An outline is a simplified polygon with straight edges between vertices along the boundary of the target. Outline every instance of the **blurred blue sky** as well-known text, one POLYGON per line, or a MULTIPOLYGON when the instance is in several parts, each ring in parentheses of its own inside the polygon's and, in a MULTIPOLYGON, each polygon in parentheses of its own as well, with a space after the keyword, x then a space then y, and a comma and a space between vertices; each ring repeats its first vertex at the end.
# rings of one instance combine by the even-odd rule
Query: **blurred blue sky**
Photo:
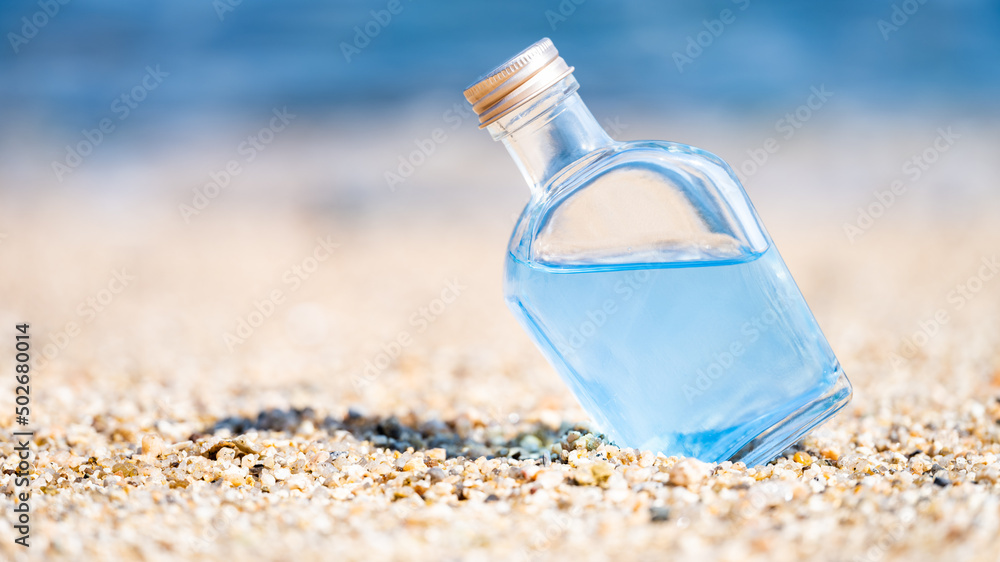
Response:
POLYGON ((158 65, 170 78, 142 105, 148 119, 170 119, 206 113, 235 116, 286 104, 308 114, 375 108, 422 96, 443 96, 458 100, 461 90, 479 74, 540 37, 549 36, 573 66, 591 104, 609 98, 637 106, 728 111, 767 111, 795 104, 810 85, 826 84, 858 106, 879 112, 929 106, 969 114, 995 111, 1000 97, 1000 3, 989 0, 916 1, 855 0, 821 3, 730 0, 697 3, 573 1, 569 0, 439 3, 405 1, 384 27, 371 13, 388 8, 389 0, 323 2, 312 0, 257 2, 230 0, 126 1, 46 0, 2 3, 0 25, 6 39, 0 53, 0 118, 57 130, 90 127, 108 114, 110 102, 139 83, 148 65, 158 65), (377 33, 347 61, 342 49, 366 26, 377 33), (679 71, 675 56, 700 35, 706 46, 679 71), (879 20, 893 24, 894 7, 909 13, 898 29, 879 28, 879 20), (733 19, 708 40, 711 30, 726 9, 733 19), (39 16, 47 5, 54 15, 39 16))

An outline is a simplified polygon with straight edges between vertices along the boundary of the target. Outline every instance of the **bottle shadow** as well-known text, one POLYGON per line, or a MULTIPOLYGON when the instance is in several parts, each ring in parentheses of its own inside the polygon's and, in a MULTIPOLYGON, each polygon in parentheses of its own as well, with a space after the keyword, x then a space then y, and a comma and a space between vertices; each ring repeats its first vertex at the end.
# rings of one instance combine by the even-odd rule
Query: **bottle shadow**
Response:
POLYGON ((540 423, 520 424, 515 432, 494 421, 473 421, 463 416, 451 420, 420 419, 416 416, 367 416, 352 410, 341 420, 330 416, 321 417, 311 407, 302 408, 261 410, 254 418, 234 416, 224 418, 205 428, 202 432, 191 436, 192 440, 208 437, 236 437, 251 431, 281 433, 291 436, 303 431, 304 427, 311 424, 312 428, 330 433, 345 431, 357 441, 366 441, 376 446, 404 452, 411 448, 415 451, 444 448, 447 457, 533 459, 559 461, 561 455, 553 450, 553 444, 569 448, 567 444, 582 436, 605 442, 603 435, 592 434, 584 425, 563 423, 557 430, 540 423))

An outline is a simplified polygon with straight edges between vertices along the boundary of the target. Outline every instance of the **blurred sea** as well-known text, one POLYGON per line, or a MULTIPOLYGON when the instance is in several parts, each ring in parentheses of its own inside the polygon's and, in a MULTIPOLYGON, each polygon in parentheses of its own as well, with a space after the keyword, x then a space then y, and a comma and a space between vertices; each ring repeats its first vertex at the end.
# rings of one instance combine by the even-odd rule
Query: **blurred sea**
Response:
MULTIPOLYGON (((971 179, 938 191, 928 174, 929 209, 943 201, 997 189, 993 152, 1000 96, 1000 3, 989 0, 918 1, 766 2, 739 0, 682 3, 563 0, 449 3, 299 0, 255 3, 233 0, 150 2, 41 0, 0 5, 0 121, 0 192, 14 198, 109 193, 115 206, 140 195, 163 194, 179 205, 238 153, 242 141, 265 125, 275 109, 286 108, 297 117, 233 184, 231 200, 297 201, 306 206, 354 210, 382 201, 404 206, 465 198, 474 206, 521 181, 504 153, 465 115, 461 91, 479 75, 542 36, 550 36, 576 72, 584 98, 599 119, 624 139, 663 138, 705 147, 738 165, 775 130, 775 122, 804 103, 813 87, 826 87, 835 95, 756 176, 744 178, 749 186, 783 186, 824 207, 839 196, 840 217, 898 176, 905 159, 933 142, 938 127, 954 126, 964 135, 959 157, 934 169, 944 182, 960 175, 971 179), (388 190, 384 176, 437 128, 444 128, 449 139, 398 191, 388 190), (51 168, 105 118, 112 118, 115 128, 73 172, 58 177, 51 168), (112 110, 114 102, 140 85, 149 67, 167 75, 122 121, 112 110)), ((519 190, 503 209, 515 212, 525 192, 519 190)))
POLYGON ((228 0, 185 0, 168 2, 76 1, 67 3, 14 54, 9 33, 21 34, 23 20, 42 10, 36 2, 5 2, 0 8, 0 27, 7 39, 0 53, 0 111, 4 120, 27 113, 47 127, 88 127, 106 111, 110 99, 136 83, 147 65, 159 65, 172 76, 147 111, 169 119, 178 111, 249 112, 279 103, 311 110, 399 103, 425 94, 458 92, 482 72, 542 36, 550 36, 576 70, 590 100, 607 97, 652 105, 677 104, 760 111, 796 101, 801 85, 828 83, 876 107, 895 108, 916 103, 958 104, 967 112, 995 108, 1000 94, 1000 4, 990 0, 960 0, 922 3, 904 24, 884 37, 877 20, 892 21, 894 1, 848 0, 832 3, 721 1, 692 3, 531 1, 428 3, 401 0, 401 9, 380 31, 347 63, 340 43, 355 41, 355 25, 363 29, 388 2, 298 0, 228 5, 228 0), (680 73, 673 57, 725 9, 733 11, 734 20, 680 73))

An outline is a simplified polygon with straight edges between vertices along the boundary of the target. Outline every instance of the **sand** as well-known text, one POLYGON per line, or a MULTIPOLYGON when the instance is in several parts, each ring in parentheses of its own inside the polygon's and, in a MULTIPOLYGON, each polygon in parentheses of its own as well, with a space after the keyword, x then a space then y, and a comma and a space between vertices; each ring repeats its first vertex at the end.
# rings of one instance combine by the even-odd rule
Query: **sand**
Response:
POLYGON ((188 225, 170 220, 106 221, 65 210, 33 211, 4 224, 0 286, 0 367, 12 373, 15 323, 29 321, 34 355, 51 355, 32 371, 31 547, 17 546, 12 526, 15 458, 12 376, 3 376, 0 422, 1 487, 0 559, 95 560, 667 559, 714 560, 1000 560, 1000 279, 978 276, 1000 247, 1000 232, 990 224, 921 225, 887 219, 850 244, 834 218, 809 227, 778 221, 769 227, 855 388, 855 399, 842 413, 769 465, 710 464, 617 447, 595 433, 572 396, 506 311, 501 298, 501 264, 509 226, 503 219, 461 222, 368 221, 260 212, 206 214, 188 225))

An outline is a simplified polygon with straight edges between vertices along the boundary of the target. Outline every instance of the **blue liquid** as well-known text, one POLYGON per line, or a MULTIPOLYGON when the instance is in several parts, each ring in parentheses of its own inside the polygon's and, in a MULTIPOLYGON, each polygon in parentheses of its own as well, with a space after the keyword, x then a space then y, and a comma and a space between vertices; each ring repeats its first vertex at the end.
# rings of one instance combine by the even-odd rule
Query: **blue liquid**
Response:
POLYGON ((509 254, 507 266, 507 298, 509 306, 599 425, 618 445, 700 458, 705 461, 742 460, 749 465, 770 460, 812 428, 831 416, 850 399, 851 387, 776 249, 771 244, 765 252, 737 260, 616 266, 564 266, 553 268, 524 262, 509 254))

